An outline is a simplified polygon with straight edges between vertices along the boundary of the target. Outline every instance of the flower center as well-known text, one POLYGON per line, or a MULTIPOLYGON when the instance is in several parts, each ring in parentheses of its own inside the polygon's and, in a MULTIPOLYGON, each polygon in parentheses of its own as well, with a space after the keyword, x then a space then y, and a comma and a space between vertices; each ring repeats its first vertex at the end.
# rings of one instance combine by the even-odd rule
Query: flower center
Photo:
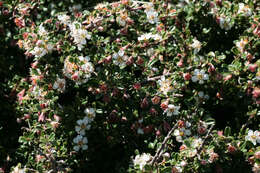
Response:
POLYGON ((197 73, 197 78, 200 80, 204 79, 203 78, 203 76, 200 72, 198 75, 197 73))

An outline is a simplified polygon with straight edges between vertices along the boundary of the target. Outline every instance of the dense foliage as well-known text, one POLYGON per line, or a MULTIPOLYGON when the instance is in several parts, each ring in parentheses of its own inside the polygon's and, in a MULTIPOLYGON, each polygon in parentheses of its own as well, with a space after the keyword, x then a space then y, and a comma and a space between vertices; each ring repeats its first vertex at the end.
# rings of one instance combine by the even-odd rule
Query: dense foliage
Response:
POLYGON ((122 172, 173 172, 260 172, 260 145, 259 117, 260 91, 260 38, 260 2, 256 0, 213 0, 199 0, 145 1, 124 0, 113 2, 98 3, 94 1, 80 1, 19 0, 0 2, 0 35, 1 41, 0 67, 1 82, 0 87, 1 101, 0 134, 2 138, 0 142, 0 172, 122 172))

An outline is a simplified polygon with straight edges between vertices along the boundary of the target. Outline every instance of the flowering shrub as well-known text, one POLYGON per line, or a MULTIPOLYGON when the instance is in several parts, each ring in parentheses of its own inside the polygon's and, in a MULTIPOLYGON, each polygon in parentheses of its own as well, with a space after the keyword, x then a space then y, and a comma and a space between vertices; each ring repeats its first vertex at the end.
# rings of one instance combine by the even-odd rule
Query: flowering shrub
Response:
POLYGON ((19 146, 13 157, 17 160, 13 166, 13 173, 21 170, 33 172, 174 172, 251 172, 260 172, 260 136, 259 127, 260 81, 259 40, 260 34, 259 11, 260 4, 257 0, 235 1, 208 0, 152 1, 148 2, 128 0, 110 3, 100 3, 89 9, 83 2, 72 6, 64 4, 59 10, 54 4, 48 5, 48 1, 24 1, 4 2, 2 9, 8 8, 13 11, 13 20, 16 27, 14 38, 20 49, 24 51, 25 61, 31 64, 27 69, 27 79, 19 78, 21 82, 16 85, 17 99, 15 109, 23 133, 19 137, 19 146))

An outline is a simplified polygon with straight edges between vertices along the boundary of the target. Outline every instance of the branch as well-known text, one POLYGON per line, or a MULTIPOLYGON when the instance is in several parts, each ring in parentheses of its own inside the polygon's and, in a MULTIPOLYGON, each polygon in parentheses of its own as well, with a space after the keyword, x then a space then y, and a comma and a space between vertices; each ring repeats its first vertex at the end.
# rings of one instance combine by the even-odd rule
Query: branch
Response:
POLYGON ((172 128, 168 133, 166 137, 165 137, 163 142, 160 148, 156 153, 151 162, 152 167, 154 164, 158 159, 159 158, 161 157, 163 149, 164 149, 168 140, 170 139, 171 135, 176 128, 178 124, 178 122, 176 122, 174 126, 172 128))
POLYGON ((159 79, 161 79, 162 76, 169 76, 173 74, 174 73, 168 73, 161 75, 152 77, 148 77, 147 80, 148 81, 155 81, 159 79))
POLYGON ((205 137, 204 140, 203 140, 201 145, 198 149, 197 155, 199 160, 200 160, 200 156, 201 152, 206 140, 207 140, 209 136, 212 131, 214 126, 216 125, 214 124, 212 124, 212 125, 208 131, 208 132, 205 137))

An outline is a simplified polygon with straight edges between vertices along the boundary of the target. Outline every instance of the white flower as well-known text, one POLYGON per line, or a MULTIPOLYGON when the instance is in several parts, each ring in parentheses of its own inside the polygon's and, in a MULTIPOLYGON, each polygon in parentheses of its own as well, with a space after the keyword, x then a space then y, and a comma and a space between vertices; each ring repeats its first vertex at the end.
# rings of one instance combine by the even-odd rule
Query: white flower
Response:
POLYGON ((253 173, 260 173, 260 164, 256 162, 253 167, 252 169, 253 173))
POLYGON ((63 14, 62 15, 58 15, 58 20, 62 21, 60 22, 67 25, 71 24, 70 23, 70 16, 63 14))
POLYGON ((199 84, 203 84, 204 82, 205 81, 209 79, 208 73, 207 75, 203 69, 202 70, 196 69, 194 71, 194 75, 192 76, 192 80, 193 82, 197 82, 198 80, 199 84))
POLYGON ((128 59, 128 56, 126 55, 124 55, 124 51, 123 50, 119 50, 119 51, 118 53, 114 53, 113 56, 113 63, 116 65, 120 66, 121 68, 126 66, 126 63, 128 59))
POLYGON ((172 84, 171 86, 172 81, 169 79, 165 79, 165 76, 162 76, 160 80, 158 82, 160 86, 159 91, 163 93, 165 95, 167 95, 167 93, 172 91, 173 89, 172 84))
POLYGON ((21 166, 19 163, 13 170, 11 173, 26 173, 26 168, 21 168, 21 166))
POLYGON ((244 50, 245 45, 249 42, 248 41, 245 37, 244 39, 242 39, 238 42, 236 42, 236 47, 238 48, 240 52, 243 52, 244 50))
POLYGON ((135 159, 133 160, 134 164, 134 166, 139 165, 140 170, 143 170, 145 165, 149 163, 148 162, 152 159, 152 156, 148 153, 149 154, 144 153, 141 155, 136 155, 135 159))
POLYGON ((73 141, 76 145, 72 148, 76 151, 79 151, 81 147, 82 149, 83 150, 87 150, 88 149, 88 145, 87 144, 88 142, 87 138, 80 135, 79 135, 73 139, 73 141))
POLYGON ((199 148, 201 146, 203 142, 201 138, 195 138, 192 143, 192 145, 191 143, 192 148, 199 148))
POLYGON ((175 129, 174 132, 174 136, 176 136, 176 141, 181 142, 183 142, 183 140, 186 136, 190 136, 191 135, 191 131, 189 129, 181 128, 179 129, 175 129))
POLYGON ((96 110, 93 108, 86 108, 84 111, 84 112, 90 120, 91 121, 95 118, 96 114, 96 110))
POLYGON ((167 113, 167 116, 178 115, 179 113, 180 106, 176 106, 172 104, 169 104, 167 109, 166 109, 164 113, 167 113))
POLYGON ((126 13, 121 13, 119 14, 121 15, 116 18, 118 23, 119 23, 119 25, 123 27, 126 26, 128 18, 128 14, 126 13))
POLYGON ((53 89, 57 89, 58 91, 63 92, 65 91, 65 87, 66 83, 65 79, 63 79, 57 78, 57 79, 54 84, 53 87, 53 89))
POLYGON ((46 49, 39 47, 35 47, 30 53, 36 57, 42 57, 48 53, 46 49))
POLYGON ((190 45, 194 50, 195 53, 198 53, 200 50, 201 49, 201 45, 200 41, 196 40, 198 39, 193 39, 193 43, 190 45))
POLYGON ((238 14, 242 14, 247 17, 251 16, 252 14, 252 12, 248 5, 246 5, 243 3, 239 3, 239 5, 238 14))
POLYGON ((146 33, 144 34, 139 37, 138 36, 138 41, 149 41, 149 39, 154 39, 152 40, 158 41, 162 40, 162 37, 158 34, 146 33))
POLYGON ((147 18, 149 23, 153 24, 158 23, 158 14, 155 10, 151 10, 146 12, 147 18))
POLYGON ((260 143, 260 132, 259 131, 255 131, 255 132, 252 130, 250 130, 249 129, 248 134, 245 138, 246 141, 250 141, 255 145, 257 144, 255 143, 260 143))
POLYGON ((85 119, 79 120, 77 122, 78 125, 76 126, 75 127, 76 132, 81 135, 85 135, 85 130, 89 130, 91 128, 91 124, 90 126, 88 119, 87 119, 83 118, 85 119))
POLYGON ((150 11, 154 11, 154 8, 153 3, 144 3, 143 8, 144 6, 145 10, 146 13, 150 11))
POLYGON ((233 24, 231 23, 231 19, 229 18, 220 17, 219 22, 221 29, 230 30, 232 28, 233 24))
POLYGON ((197 150, 195 149, 191 149, 193 150, 189 150, 188 155, 188 157, 193 157, 197 154, 197 150))
POLYGON ((89 74, 94 72, 94 67, 92 63, 90 62, 86 62, 85 64, 81 66, 81 67, 84 72, 89 73, 89 74))
POLYGON ((77 22, 73 22, 73 23, 69 25, 69 27, 71 31, 70 35, 74 38, 74 43, 77 44, 78 50, 82 50, 84 44, 85 45, 86 43, 86 39, 91 39, 91 35, 89 34, 88 34, 87 30, 83 29, 82 30, 82 26, 81 24, 77 22))
POLYGON ((42 23, 39 27, 39 28, 38 32, 40 36, 44 36, 48 35, 48 33, 42 25, 42 23))
POLYGON ((54 48, 54 45, 49 43, 49 44, 46 45, 46 49, 48 52, 52 52, 54 48))

